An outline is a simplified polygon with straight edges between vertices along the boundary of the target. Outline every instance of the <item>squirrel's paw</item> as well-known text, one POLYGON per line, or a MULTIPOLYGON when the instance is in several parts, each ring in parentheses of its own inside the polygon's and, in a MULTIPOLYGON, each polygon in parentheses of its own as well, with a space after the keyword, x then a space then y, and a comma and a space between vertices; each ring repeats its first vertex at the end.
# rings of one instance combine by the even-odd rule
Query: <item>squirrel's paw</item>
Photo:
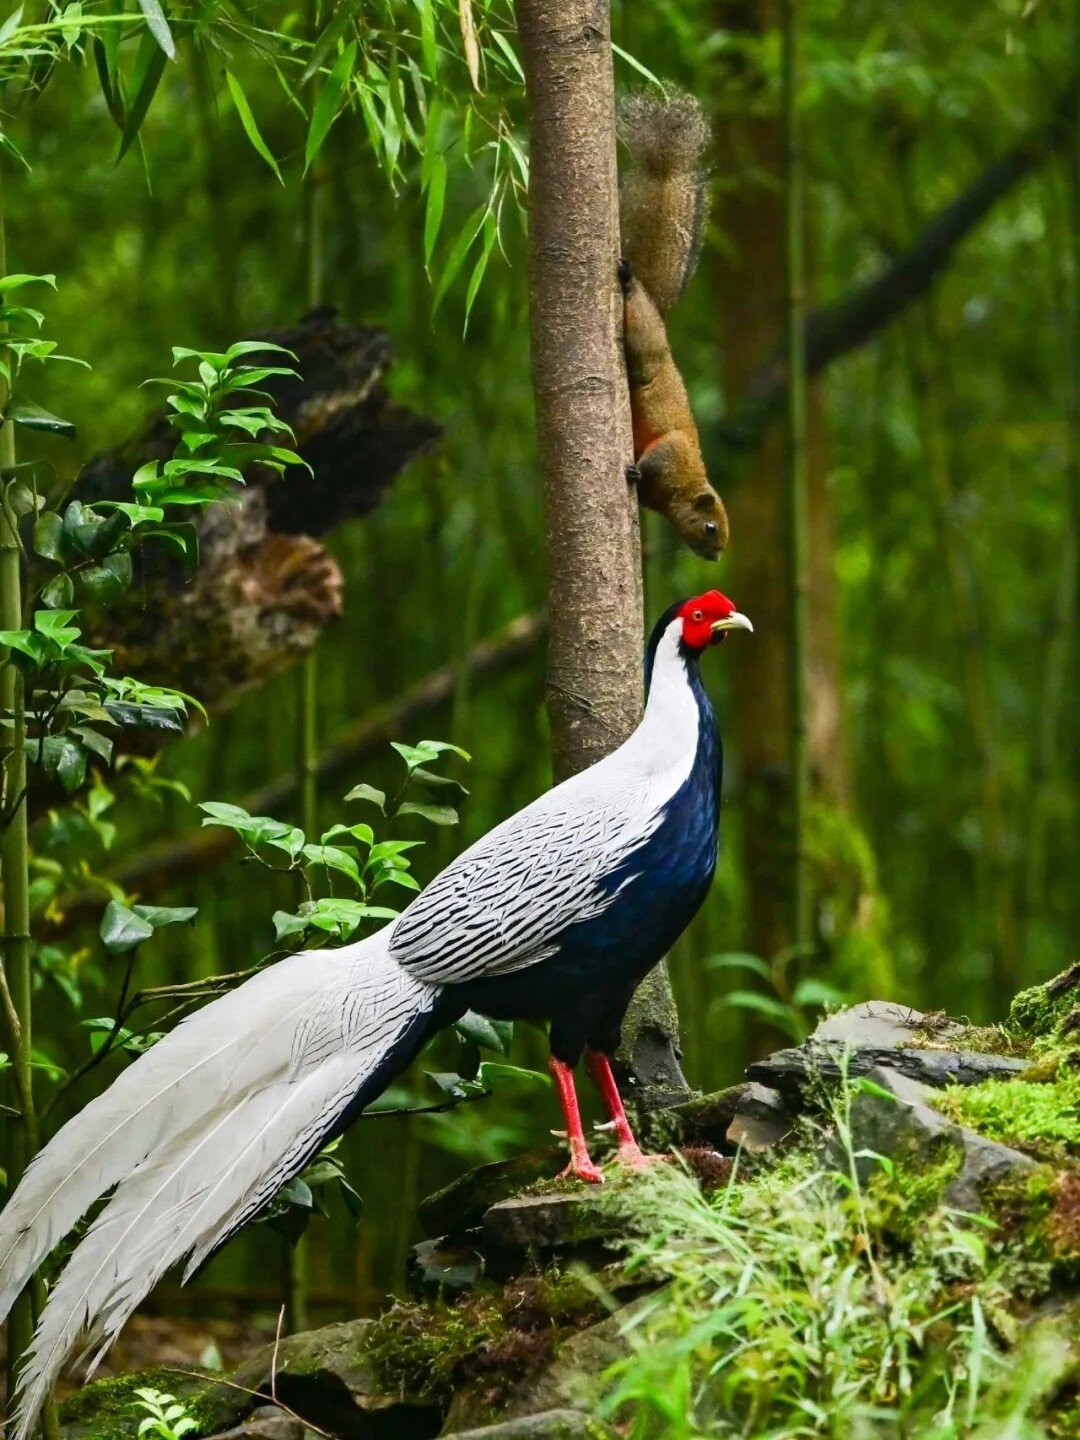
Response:
POLYGON ((628 484, 638 485, 642 479, 642 475, 639 467, 635 464, 630 464, 625 467, 625 477, 628 484))
POLYGON ((629 261, 625 258, 621 258, 618 267, 618 278, 624 295, 628 293, 631 284, 633 279, 633 271, 629 261))

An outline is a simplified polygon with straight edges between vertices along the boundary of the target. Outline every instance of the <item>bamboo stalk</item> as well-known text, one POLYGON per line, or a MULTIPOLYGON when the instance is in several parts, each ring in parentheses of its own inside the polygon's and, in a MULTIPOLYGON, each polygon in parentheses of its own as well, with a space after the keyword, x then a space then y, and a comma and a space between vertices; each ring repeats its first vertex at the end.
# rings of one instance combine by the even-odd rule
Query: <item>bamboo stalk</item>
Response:
MULTIPOLYGON (((31 1158, 34 1123, 30 1061, 31 1025, 27 816, 25 803, 26 767, 26 737, 22 679, 8 656, 0 673, 0 714, 11 718, 10 749, 3 766, 3 809, 10 812, 0 843, 0 879, 4 911, 3 942, 5 988, 13 1006, 7 1024, 12 1051, 14 1113, 7 1122, 5 1152, 9 1194, 31 1158)), ((21 548, 15 518, 5 506, 0 506, 0 629, 23 628, 21 548)), ((31 1297, 26 1291, 13 1306, 7 1324, 7 1362, 8 1396, 12 1394, 20 1360, 32 1337, 33 1321, 31 1297)), ((17 462, 13 422, 6 418, 0 429, 0 467, 11 467, 17 462)), ((7 273, 2 181, 0 173, 0 276, 7 273)), ((0 410, 6 412, 11 397, 8 383, 0 376, 0 410)))
MULTIPOLYGON (((1062 727, 1068 703, 1070 668, 1074 663, 1075 630, 1073 624, 1080 587, 1080 344, 1080 123, 1073 125, 1065 162, 1065 213, 1060 224, 1067 243, 1058 250, 1065 258, 1063 307, 1067 316, 1066 347, 1068 363, 1067 423, 1064 474, 1064 526, 1059 554, 1056 593, 1045 642, 1044 663, 1030 790, 1029 822, 1023 882, 1024 950, 1027 961, 1035 959, 1033 924, 1046 898, 1049 840, 1055 783, 1058 777, 1062 727)), ((1080 10, 1073 25, 1080 44, 1080 10)))
MULTIPOLYGON (((31 1066, 32 1018, 27 812, 26 797, 27 763, 23 683, 9 656, 0 670, 0 715, 11 717, 10 750, 4 763, 0 803, 7 820, 0 842, 0 892, 3 902, 3 957, 2 996, 12 1060, 12 1085, 17 1103, 6 1127, 4 1148, 9 1195, 40 1145, 31 1066)), ((23 628, 22 559, 16 518, 5 504, 0 504, 0 629, 23 628)), ((12 1397, 22 1357, 31 1342, 36 1314, 42 1299, 40 1282, 34 1283, 14 1303, 7 1322, 6 1396, 12 1397)), ((16 464, 14 425, 5 415, 12 395, 10 385, 0 375, 0 469, 16 464)), ((59 1429, 55 1401, 50 1397, 41 1415, 44 1440, 57 1440, 59 1429)), ((0 277, 7 273, 3 173, 0 167, 0 277)))
MULTIPOLYGON (((311 842, 316 838, 318 826, 318 653, 313 649, 301 661, 297 670, 296 707, 296 771, 299 803, 298 810, 299 826, 311 842)), ((303 209, 303 249, 306 271, 306 299, 309 310, 322 302, 324 288, 323 195, 320 180, 315 171, 305 178, 302 191, 303 209)), ((307 1323, 308 1247, 306 1236, 301 1236, 292 1244, 284 1238, 283 1272, 285 1288, 285 1323, 290 1334, 302 1331, 307 1323)), ((317 27, 317 16, 313 6, 310 27, 313 33, 317 27)))
POLYGON ((787 360, 789 380, 787 394, 786 515, 791 643, 790 692, 791 828, 794 845, 792 888, 792 934, 795 945, 806 946, 812 939, 812 913, 806 837, 810 784, 807 663, 808 651, 808 564, 806 315, 804 233, 803 170, 798 106, 799 68, 798 0, 782 0, 782 120, 784 143, 784 210, 787 307, 787 360))

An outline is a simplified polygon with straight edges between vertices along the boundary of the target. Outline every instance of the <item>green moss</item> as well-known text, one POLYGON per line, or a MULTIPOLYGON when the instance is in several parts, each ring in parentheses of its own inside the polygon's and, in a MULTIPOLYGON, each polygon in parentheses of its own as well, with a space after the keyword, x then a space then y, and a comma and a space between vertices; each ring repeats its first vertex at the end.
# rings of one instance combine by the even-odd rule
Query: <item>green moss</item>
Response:
POLYGON ((365 1351, 379 1386, 389 1392, 442 1400, 449 1399, 461 1377, 465 1361, 486 1352, 506 1337, 506 1324, 496 1296, 492 1293, 472 1296, 455 1304, 398 1304, 372 1324, 366 1335, 365 1351))
POLYGON ((936 1106, 952 1120, 990 1138, 1026 1152, 1038 1159, 1063 1162, 1080 1153, 1080 1070, 1066 1063, 1054 1067, 1053 1078, 1044 1081, 1025 1078, 990 1080, 976 1086, 951 1086, 936 1098, 936 1106))
POLYGON ((61 1418, 66 1436, 92 1437, 96 1440, 133 1440, 144 1413, 137 1408, 135 1390, 149 1388, 172 1394, 182 1401, 189 1415, 197 1422, 199 1435, 211 1434, 231 1424, 244 1408, 244 1397, 223 1391, 219 1377, 207 1372, 178 1371, 175 1367, 161 1366, 89 1383, 61 1406, 61 1418))
POLYGON ((1019 993, 1015 998, 1010 1009, 1007 1024, 1009 1029, 1026 1035, 1046 1037, 1052 1035, 1065 1020, 1080 1000, 1080 965, 1076 965, 1042 985, 1032 987, 1019 993))
POLYGON ((905 1240, 913 1239, 925 1228, 927 1217, 935 1213, 943 1202, 946 1190, 962 1169, 964 1157, 963 1145, 943 1134, 938 1140, 929 1158, 925 1146, 899 1146, 890 1157, 891 1168, 874 1171, 867 1190, 875 1208, 874 1219, 877 1228, 905 1240))

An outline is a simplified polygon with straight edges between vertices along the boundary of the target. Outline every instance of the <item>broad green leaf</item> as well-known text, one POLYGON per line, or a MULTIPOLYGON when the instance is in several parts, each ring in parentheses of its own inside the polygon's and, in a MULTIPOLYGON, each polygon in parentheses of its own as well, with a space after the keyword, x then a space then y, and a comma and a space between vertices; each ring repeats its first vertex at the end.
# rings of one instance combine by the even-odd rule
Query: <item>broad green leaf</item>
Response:
POLYGON ((381 810, 385 810, 386 797, 385 792, 369 785, 361 783, 351 789, 344 797, 345 801, 362 800, 375 804, 381 810))
POLYGON ((486 1087, 503 1083, 517 1083, 546 1088, 551 1082, 550 1076, 545 1072, 498 1062, 485 1061, 480 1064, 476 1079, 486 1087))
MULTIPOLYGON (((462 1038, 482 1048, 493 1050, 502 1055, 508 1054, 510 1036, 505 1028, 508 1022, 496 1022, 470 1009, 454 1024, 454 1028, 462 1038)), ((509 1029, 512 1036, 512 1025, 509 1029)))
POLYGON ((35 553, 49 559, 60 560, 62 556, 62 542, 64 530, 62 517, 54 511, 45 511, 35 522, 32 534, 32 545, 35 553))
MULTIPOLYGON (((87 756, 82 746, 68 734, 47 736, 41 745, 42 765, 46 773, 56 775, 67 794, 73 793, 83 784, 86 774, 87 756)), ((36 747, 32 747, 31 754, 36 753, 36 747)))
POLYGON ((70 606, 74 600, 74 585, 70 575, 65 572, 60 572, 47 582, 41 590, 41 602, 50 609, 57 609, 70 606))
POLYGON ((309 922, 307 918, 279 910, 275 911, 272 918, 275 930, 275 936, 279 941, 290 936, 304 933, 309 927, 309 922))
POLYGON ((0 277, 0 295, 6 295, 10 292, 30 284, 44 283, 56 290, 56 276, 52 274, 31 274, 19 273, 0 277))
POLYGON ((149 920, 119 901, 109 901, 102 918, 99 931, 102 941, 111 953, 123 953, 133 948, 153 935, 154 927, 149 920))
POLYGON ((457 811, 450 806, 406 801, 399 808, 398 814, 402 816, 415 815, 439 826, 449 826, 457 824, 459 820, 457 811))
POLYGON ((17 400, 9 407, 8 416, 15 424, 27 429, 56 434, 73 440, 76 435, 76 427, 70 422, 59 417, 33 402, 26 400, 17 400))
POLYGON ((226 82, 247 137, 255 150, 268 164, 280 182, 284 183, 277 161, 267 146, 260 133, 253 113, 238 80, 231 71, 226 71, 226 82))
POLYGON ((171 924, 184 923, 192 921, 198 912, 196 907, 165 907, 136 904, 131 908, 137 916, 144 920, 155 930, 171 924))

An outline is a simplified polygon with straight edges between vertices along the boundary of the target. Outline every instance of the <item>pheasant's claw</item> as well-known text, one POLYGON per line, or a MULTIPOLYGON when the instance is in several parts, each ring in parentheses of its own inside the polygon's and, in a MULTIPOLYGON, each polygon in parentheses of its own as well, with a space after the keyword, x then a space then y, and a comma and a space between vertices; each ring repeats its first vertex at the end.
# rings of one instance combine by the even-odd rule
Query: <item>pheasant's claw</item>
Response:
POLYGON ((568 1133, 564 1128, 563 1130, 557 1129, 551 1129, 549 1133, 554 1137, 558 1139, 567 1140, 568 1138, 568 1133))
POLYGON ((590 1184, 604 1184, 604 1177, 601 1171, 588 1157, 573 1159, 559 1174, 558 1179, 570 1179, 575 1178, 590 1184))
POLYGON ((593 1126, 594 1131, 599 1132, 612 1132, 618 1128, 618 1122, 614 1120, 604 1122, 595 1122, 593 1126))

